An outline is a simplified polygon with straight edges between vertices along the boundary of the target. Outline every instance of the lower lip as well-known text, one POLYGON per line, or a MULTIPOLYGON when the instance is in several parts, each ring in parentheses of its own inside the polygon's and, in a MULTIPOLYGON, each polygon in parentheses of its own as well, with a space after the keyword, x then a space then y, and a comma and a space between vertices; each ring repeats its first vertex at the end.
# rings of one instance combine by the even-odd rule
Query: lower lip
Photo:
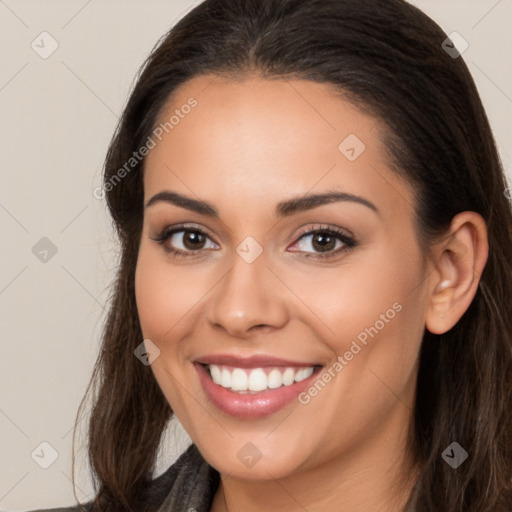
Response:
POLYGON ((193 363, 198 373, 204 391, 208 397, 217 408, 223 412, 229 415, 247 419, 254 419, 269 415, 278 411, 297 398, 300 393, 310 386, 313 380, 317 378, 318 371, 315 369, 314 373, 309 377, 301 381, 288 386, 281 386, 280 388, 270 389, 260 392, 243 394, 229 390, 213 382, 206 367, 198 363, 193 363))

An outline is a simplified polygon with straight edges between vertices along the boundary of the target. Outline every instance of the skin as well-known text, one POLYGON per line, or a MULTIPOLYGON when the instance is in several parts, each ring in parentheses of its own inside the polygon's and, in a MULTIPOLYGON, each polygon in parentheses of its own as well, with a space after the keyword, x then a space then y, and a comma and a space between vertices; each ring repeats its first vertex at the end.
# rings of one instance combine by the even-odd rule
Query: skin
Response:
MULTIPOLYGON (((265 80, 251 74, 237 80, 210 76, 195 77, 177 90, 160 117, 164 121, 193 95, 199 104, 151 150, 145 162, 144 201, 165 189, 210 202, 219 210, 219 220, 161 201, 146 209, 136 271, 136 299, 144 338, 156 344, 161 352, 150 368, 176 415, 204 457, 223 477, 211 510, 217 511, 395 511, 404 505, 418 474, 406 438, 411 420, 420 347, 425 328, 435 333, 445 332, 458 322, 474 297, 488 252, 485 222, 476 212, 463 212, 454 217, 450 231, 433 248, 430 260, 420 251, 413 224, 415 199, 412 188, 389 169, 381 139, 383 124, 338 97, 330 86, 308 81, 265 80), (276 413, 254 420, 239 419, 217 410, 204 394, 192 362, 201 356, 222 353, 241 355, 264 354, 331 367, 364 329, 374 325, 397 302, 402 308, 307 405, 294 401, 276 413), (209 234, 198 255, 174 260, 153 238, 165 228, 182 223, 194 223, 209 234), (329 190, 343 191, 367 198, 380 212, 354 202, 335 202, 280 219, 273 212, 278 201, 329 190), (300 229, 311 231, 324 225, 353 233, 358 246, 326 260, 303 257, 321 253, 310 234, 299 239, 300 229), (367 147, 355 161, 349 161, 337 147, 350 134, 355 134, 367 147), (262 254, 249 264, 235 250, 250 235, 264 248, 262 254), (262 457, 251 467, 246 467, 236 455, 247 442, 256 446, 262 457)), ((183 231, 165 243, 187 251, 183 231)), ((338 240, 332 252, 345 245, 338 240)))

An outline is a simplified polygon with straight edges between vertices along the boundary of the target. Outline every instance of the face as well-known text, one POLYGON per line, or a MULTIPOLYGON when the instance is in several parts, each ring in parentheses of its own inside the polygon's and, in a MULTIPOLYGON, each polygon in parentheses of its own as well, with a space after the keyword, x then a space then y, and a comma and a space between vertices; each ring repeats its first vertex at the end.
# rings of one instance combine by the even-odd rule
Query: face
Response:
POLYGON ((348 463, 355 453, 397 457, 403 452, 414 398, 418 354, 425 326, 426 294, 424 259, 417 242, 413 224, 414 192, 389 169, 381 140, 382 126, 377 120, 358 111, 326 85, 307 81, 264 80, 253 76, 234 81, 202 75, 181 86, 158 121, 175 120, 147 156, 144 173, 144 221, 136 272, 136 300, 144 338, 157 346, 161 354, 150 364, 155 377, 176 415, 207 461, 222 473, 245 479, 278 478, 348 463), (197 202, 209 203, 200 210, 197 202))

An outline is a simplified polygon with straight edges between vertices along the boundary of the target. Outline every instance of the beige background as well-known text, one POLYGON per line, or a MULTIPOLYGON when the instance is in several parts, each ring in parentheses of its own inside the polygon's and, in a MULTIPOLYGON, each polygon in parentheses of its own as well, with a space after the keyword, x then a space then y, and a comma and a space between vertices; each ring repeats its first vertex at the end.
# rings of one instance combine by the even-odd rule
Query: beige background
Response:
MULTIPOLYGON (((161 35, 198 1, 173 0, 161 1, 80 0, 42 1, 0 0, 1 67, 0 72, 1 177, 0 200, 1 259, 0 274, 0 318, 2 327, 0 373, 0 511, 14 511, 70 505, 75 501, 71 486, 71 446, 74 417, 96 357, 105 304, 118 253, 104 202, 95 198, 92 191, 101 184, 101 168, 106 149, 140 64, 161 35), (31 47, 32 40, 41 46, 39 34, 46 30, 59 45, 54 53, 44 60, 31 47), (43 263, 31 250, 45 236, 58 250, 43 263), (50 462, 51 449, 40 443, 49 443, 59 456, 46 470, 37 463, 50 462)), ((512 71, 510 67, 512 0, 435 1, 423 0, 414 2, 441 25, 447 33, 457 31, 470 43, 464 57, 475 79, 494 130, 510 182, 512 135, 512 71)), ((159 464, 159 472, 164 470, 189 441, 178 425, 176 442, 172 427, 159 464)), ((77 494, 80 499, 89 499, 92 488, 82 451, 78 451, 77 494)), ((50 49, 51 40, 47 38, 44 48, 50 49)))

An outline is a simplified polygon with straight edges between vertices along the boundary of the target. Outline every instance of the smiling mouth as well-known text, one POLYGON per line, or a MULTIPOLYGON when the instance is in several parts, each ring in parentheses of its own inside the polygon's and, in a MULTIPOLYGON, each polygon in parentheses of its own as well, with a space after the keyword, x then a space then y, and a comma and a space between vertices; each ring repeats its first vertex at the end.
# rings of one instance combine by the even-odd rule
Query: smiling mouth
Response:
POLYGON ((201 364, 204 368, 212 381, 223 388, 239 394, 254 394, 276 389, 289 387, 308 378, 319 371, 322 367, 317 365, 298 367, 276 366, 269 366, 253 368, 239 368, 231 366, 216 364, 201 364))

